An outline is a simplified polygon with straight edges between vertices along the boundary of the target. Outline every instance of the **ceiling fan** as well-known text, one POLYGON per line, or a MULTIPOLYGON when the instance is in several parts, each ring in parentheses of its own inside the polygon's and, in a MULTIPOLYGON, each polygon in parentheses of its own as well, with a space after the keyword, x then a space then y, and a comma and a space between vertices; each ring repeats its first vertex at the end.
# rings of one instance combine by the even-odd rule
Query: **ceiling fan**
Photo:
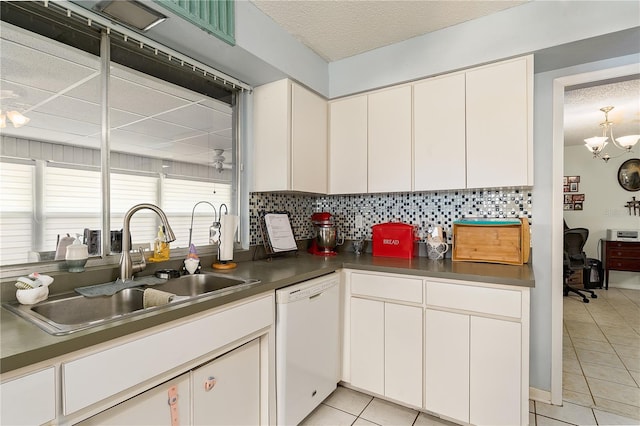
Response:
POLYGON ((224 150, 225 149, 214 149, 215 155, 212 159, 213 160, 211 164, 214 169, 218 170, 219 173, 222 173, 223 169, 231 168, 228 164, 224 164, 225 159, 227 159, 223 156, 224 150))

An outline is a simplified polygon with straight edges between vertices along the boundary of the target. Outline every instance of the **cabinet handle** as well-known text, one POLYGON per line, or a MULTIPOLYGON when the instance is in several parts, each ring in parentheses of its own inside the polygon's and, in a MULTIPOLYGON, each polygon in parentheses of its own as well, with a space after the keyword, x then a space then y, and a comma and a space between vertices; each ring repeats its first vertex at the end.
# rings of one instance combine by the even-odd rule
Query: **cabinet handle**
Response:
POLYGON ((178 406, 177 402, 178 400, 178 395, 177 386, 173 386, 168 389, 168 404, 170 405, 171 425, 174 426, 179 426, 179 419, 178 406))
POLYGON ((217 382, 216 378, 215 378, 211 376, 206 379, 204 385, 205 391, 210 391, 215 386, 217 382))

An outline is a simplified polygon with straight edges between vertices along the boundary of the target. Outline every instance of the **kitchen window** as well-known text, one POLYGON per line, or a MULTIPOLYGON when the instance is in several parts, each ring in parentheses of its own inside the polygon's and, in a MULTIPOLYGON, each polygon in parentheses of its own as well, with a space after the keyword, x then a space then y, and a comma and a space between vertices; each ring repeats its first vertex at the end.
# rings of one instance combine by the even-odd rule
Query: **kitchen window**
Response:
MULTIPOLYGON (((0 196, 3 201, 0 211, 0 262, 2 266, 51 260, 59 237, 84 233, 85 228, 110 236, 109 232, 121 230, 124 213, 136 203, 150 202, 164 209, 178 238, 171 247, 187 249, 193 207, 199 201, 208 201, 218 208, 223 202, 231 213, 238 214, 238 183, 235 166, 238 162, 235 130, 237 91, 178 63, 113 34, 109 40, 111 61, 106 71, 99 44, 106 33, 95 25, 89 26, 34 2, 1 2, 1 114, 16 110, 30 120, 20 127, 8 120, 0 132, 0 196), (109 138, 104 136, 102 110, 108 105, 109 138), (102 96, 105 84, 108 88, 108 103, 102 96), (101 231, 106 216, 108 232, 101 231)), ((214 220, 214 210, 202 203, 193 212, 193 242, 202 254, 215 249, 209 245, 209 227, 214 220)), ((143 245, 155 239, 158 224, 156 215, 143 210, 132 216, 132 243, 143 245)), ((105 263, 117 262, 118 257, 103 253, 105 263)))

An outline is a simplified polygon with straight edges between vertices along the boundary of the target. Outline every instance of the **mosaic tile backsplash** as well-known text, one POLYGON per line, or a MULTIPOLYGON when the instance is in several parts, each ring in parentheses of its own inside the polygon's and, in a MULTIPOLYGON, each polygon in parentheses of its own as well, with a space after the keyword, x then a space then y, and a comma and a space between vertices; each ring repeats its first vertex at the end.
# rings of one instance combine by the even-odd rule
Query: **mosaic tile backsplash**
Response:
POLYGON ((284 193, 252 193, 250 199, 250 227, 251 245, 263 244, 262 236, 258 222, 260 212, 288 211, 296 240, 310 239, 315 236, 310 217, 313 212, 330 212, 338 228, 347 240, 372 238, 371 226, 375 224, 396 221, 417 225, 421 233, 433 226, 442 226, 449 243, 451 242, 451 230, 453 221, 467 217, 504 218, 516 218, 527 217, 531 223, 532 191, 530 187, 501 189, 478 189, 446 191, 376 194, 338 195, 332 196, 284 193), (362 215, 363 228, 356 228, 356 215, 362 215))

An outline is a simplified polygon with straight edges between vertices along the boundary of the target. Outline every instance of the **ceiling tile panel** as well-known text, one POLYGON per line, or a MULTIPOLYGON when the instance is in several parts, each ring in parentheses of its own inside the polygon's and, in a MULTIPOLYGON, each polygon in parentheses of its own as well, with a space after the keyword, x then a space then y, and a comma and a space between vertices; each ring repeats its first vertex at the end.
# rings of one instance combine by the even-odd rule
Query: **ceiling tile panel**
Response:
POLYGON ((121 127, 120 129, 129 132, 133 132, 141 134, 148 135, 168 141, 193 130, 157 119, 146 119, 141 121, 121 127))
POLYGON ((157 118, 164 120, 168 122, 175 123, 183 126, 206 131, 216 131, 222 129, 229 128, 231 123, 231 110, 227 113, 218 111, 202 105, 192 105, 187 107, 160 115, 157 118))
POLYGON ((13 42, 3 41, 0 47, 2 51, 2 60, 0 64, 0 72, 5 80, 31 87, 39 88, 51 92, 58 92, 97 72, 99 64, 97 59, 93 68, 51 55, 13 42))
POLYGON ((189 105, 187 101, 178 97, 161 92, 142 85, 126 81, 119 78, 112 78, 110 86, 111 90, 110 106, 125 111, 150 116, 163 113, 169 110, 189 105))

